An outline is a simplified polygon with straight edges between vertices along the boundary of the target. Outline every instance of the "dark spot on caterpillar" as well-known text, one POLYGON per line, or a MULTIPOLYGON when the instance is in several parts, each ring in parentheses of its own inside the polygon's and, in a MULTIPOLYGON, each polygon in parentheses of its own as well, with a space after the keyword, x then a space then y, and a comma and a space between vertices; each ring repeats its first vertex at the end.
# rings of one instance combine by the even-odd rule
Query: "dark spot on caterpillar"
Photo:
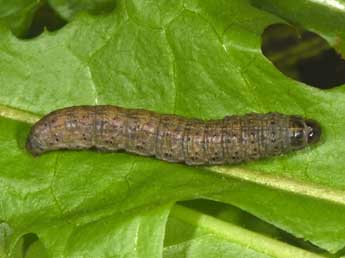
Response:
POLYGON ((160 126, 160 114, 144 110, 127 109, 115 106, 78 106, 58 110, 45 116, 33 126, 27 141, 26 147, 34 156, 45 152, 60 149, 88 149, 120 151, 122 150, 146 156, 152 156, 172 162, 184 162, 190 165, 202 165, 234 163, 276 155, 303 148, 312 143, 318 142, 321 134, 321 128, 317 122, 297 116, 290 116, 277 113, 265 114, 252 114, 241 116, 229 116, 224 119, 208 121, 196 120, 190 120, 186 118, 174 115, 164 115, 164 126, 160 126), (105 130, 104 125, 113 120, 119 121, 119 127, 110 127, 105 130), (57 126, 52 123, 53 119, 58 124, 70 125, 73 120, 73 132, 66 127, 57 126), (269 118, 275 122, 267 124, 263 123, 269 118), (131 123, 126 122, 130 112, 131 123), (259 132, 272 132, 267 134, 259 132), (283 142, 287 144, 274 144, 283 142), (279 130, 279 134, 274 133, 279 130))

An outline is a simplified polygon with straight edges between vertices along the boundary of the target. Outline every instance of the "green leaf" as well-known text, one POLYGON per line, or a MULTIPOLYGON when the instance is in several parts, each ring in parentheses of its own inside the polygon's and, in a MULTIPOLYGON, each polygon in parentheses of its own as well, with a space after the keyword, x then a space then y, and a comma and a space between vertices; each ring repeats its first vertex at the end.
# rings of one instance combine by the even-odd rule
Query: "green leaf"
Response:
POLYGON ((21 35, 27 30, 30 25, 33 15, 40 5, 40 1, 36 0, 18 0, 12 1, 0 0, 0 23, 7 25, 16 35, 21 35))
POLYGON ((48 256, 48 255, 45 250, 45 248, 41 242, 39 241, 35 241, 31 246, 30 244, 28 251, 26 253, 25 258, 47 258, 48 256))
POLYGON ((2 257, 7 258, 6 251, 6 250, 8 243, 7 243, 12 233, 12 229, 10 228, 8 224, 4 223, 0 223, 0 257, 2 257))
MULTIPOLYGON (((171 203, 180 200, 203 198, 232 204, 255 215, 261 219, 333 253, 343 248, 345 241, 345 203, 344 148, 340 148, 344 143, 344 87, 326 91, 315 89, 286 77, 269 62, 260 51, 261 35, 267 25, 285 21, 278 17, 283 8, 276 4, 278 11, 269 13, 252 5, 250 1, 237 0, 227 1, 183 0, 176 1, 156 0, 150 1, 126 0, 117 2, 113 13, 103 16, 80 15, 58 32, 46 32, 37 38, 27 41, 16 39, 8 28, 0 28, 0 168, 0 219, 14 228, 6 253, 13 253, 16 241, 24 234, 33 232, 39 237, 51 257, 95 256, 162 257, 164 229, 171 203), (24 147, 30 124, 42 115, 57 108, 81 104, 111 104, 134 108, 144 108, 164 113, 171 113, 206 119, 220 118, 229 114, 275 111, 290 114, 304 115, 320 122, 323 130, 322 141, 318 146, 279 157, 237 166, 207 167, 190 167, 122 153, 56 152, 33 158, 24 147)), ((324 17, 313 11, 314 18, 305 23, 303 17, 294 17, 295 21, 333 38, 334 31, 327 32, 317 24, 312 27, 311 22, 323 19, 330 23, 334 22, 334 15, 324 17)), ((272 249, 268 253, 255 249, 254 254, 244 248, 246 237, 236 249, 241 250, 240 258, 256 254, 284 257, 272 249)), ((231 246, 236 245, 236 239, 212 237, 203 240, 231 246)), ((318 5, 315 1, 305 1, 307 11, 318 5)), ((295 248, 286 244, 285 248, 289 252, 295 248)), ((170 257, 179 257, 174 254, 169 253, 170 257)))
POLYGON ((284 257, 288 258, 293 257, 297 258, 302 257, 319 258, 324 257, 289 245, 281 242, 250 231, 233 224, 225 222, 204 214, 176 204, 171 213, 173 219, 169 220, 167 235, 169 235, 169 230, 173 231, 181 228, 185 228, 183 232, 178 232, 188 238, 176 243, 172 243, 165 248, 164 257, 229 257, 284 257), (243 249, 244 245, 249 249, 243 249))
POLYGON ((55 222, 52 228, 50 223, 40 226, 34 230, 40 232, 40 236, 45 246, 53 257, 161 257, 163 249, 163 241, 167 216, 170 209, 170 205, 162 205, 162 206, 151 208, 145 208, 125 213, 108 216, 89 223, 82 222, 76 223, 72 220, 62 221, 58 223, 55 222))
POLYGON ((280 0, 275 1, 265 0, 251 0, 254 5, 258 7, 273 13, 289 21, 316 31, 330 37, 335 37, 339 36, 344 37, 345 33, 343 29, 345 25, 345 13, 344 2, 343 0, 329 1, 313 1, 305 0, 301 1, 297 0, 288 1, 280 0), (338 26, 334 26, 335 22, 338 26))
POLYGON ((114 0, 82 0, 84 1, 76 0, 49 0, 49 4, 55 9, 56 9, 61 16, 67 20, 70 20, 78 13, 87 11, 93 14, 97 14, 98 15, 103 13, 107 13, 112 11, 116 4, 114 0))

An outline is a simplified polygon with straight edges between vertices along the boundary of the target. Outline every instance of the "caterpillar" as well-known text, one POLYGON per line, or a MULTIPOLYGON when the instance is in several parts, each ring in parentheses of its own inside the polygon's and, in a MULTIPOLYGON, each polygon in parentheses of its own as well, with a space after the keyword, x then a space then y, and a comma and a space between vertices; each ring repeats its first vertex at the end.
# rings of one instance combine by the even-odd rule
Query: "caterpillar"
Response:
POLYGON ((184 163, 191 165, 235 164, 240 162, 278 155, 303 148, 319 141, 321 134, 321 127, 316 121, 293 115, 286 115, 278 113, 272 113, 262 114, 252 113, 241 116, 226 116, 222 119, 205 121, 198 119, 190 119, 177 115, 161 114, 151 111, 139 109, 128 109, 116 106, 105 105, 97 106, 75 106, 53 111, 34 124, 29 134, 26 145, 27 150, 34 156, 50 151, 64 149, 93 149, 101 151, 124 151, 145 156, 153 156, 163 161, 184 163))

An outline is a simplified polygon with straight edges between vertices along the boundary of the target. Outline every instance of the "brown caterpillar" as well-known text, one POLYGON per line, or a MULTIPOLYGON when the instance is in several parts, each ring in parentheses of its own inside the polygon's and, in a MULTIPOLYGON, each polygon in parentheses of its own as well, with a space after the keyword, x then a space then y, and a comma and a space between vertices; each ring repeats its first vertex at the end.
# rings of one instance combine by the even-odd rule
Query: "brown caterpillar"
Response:
POLYGON ((44 117, 33 126, 27 141, 26 147, 34 156, 49 151, 61 149, 94 149, 104 151, 124 151, 145 156, 154 156, 159 159, 171 162, 183 162, 190 165, 232 164, 276 155, 303 148, 309 144, 319 142, 321 130, 317 122, 297 116, 284 115, 279 113, 258 114, 253 113, 242 116, 227 116, 222 119, 204 121, 197 119, 189 119, 175 115, 166 115, 140 109, 127 109, 115 106, 105 105, 103 106, 82 106, 70 107, 54 111, 44 117))

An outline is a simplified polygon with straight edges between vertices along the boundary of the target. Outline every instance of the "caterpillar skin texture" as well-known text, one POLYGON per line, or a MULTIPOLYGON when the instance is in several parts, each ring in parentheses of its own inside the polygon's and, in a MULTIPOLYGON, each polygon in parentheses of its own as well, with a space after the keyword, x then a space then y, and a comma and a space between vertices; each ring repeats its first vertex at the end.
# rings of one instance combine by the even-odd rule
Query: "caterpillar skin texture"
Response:
POLYGON ((303 148, 310 144, 318 142, 321 134, 321 129, 317 122, 297 116, 293 116, 277 113, 259 114, 253 113, 242 116, 227 116, 222 119, 205 121, 197 119, 190 119, 175 115, 166 115, 139 109, 127 109, 115 106, 106 105, 102 106, 76 106, 57 110, 47 115, 37 122, 32 128, 27 141, 26 147, 34 156, 49 151, 64 149, 94 149, 102 151, 124 151, 145 156, 153 156, 158 159, 173 162, 181 162, 190 165, 232 164, 276 155, 303 148))

